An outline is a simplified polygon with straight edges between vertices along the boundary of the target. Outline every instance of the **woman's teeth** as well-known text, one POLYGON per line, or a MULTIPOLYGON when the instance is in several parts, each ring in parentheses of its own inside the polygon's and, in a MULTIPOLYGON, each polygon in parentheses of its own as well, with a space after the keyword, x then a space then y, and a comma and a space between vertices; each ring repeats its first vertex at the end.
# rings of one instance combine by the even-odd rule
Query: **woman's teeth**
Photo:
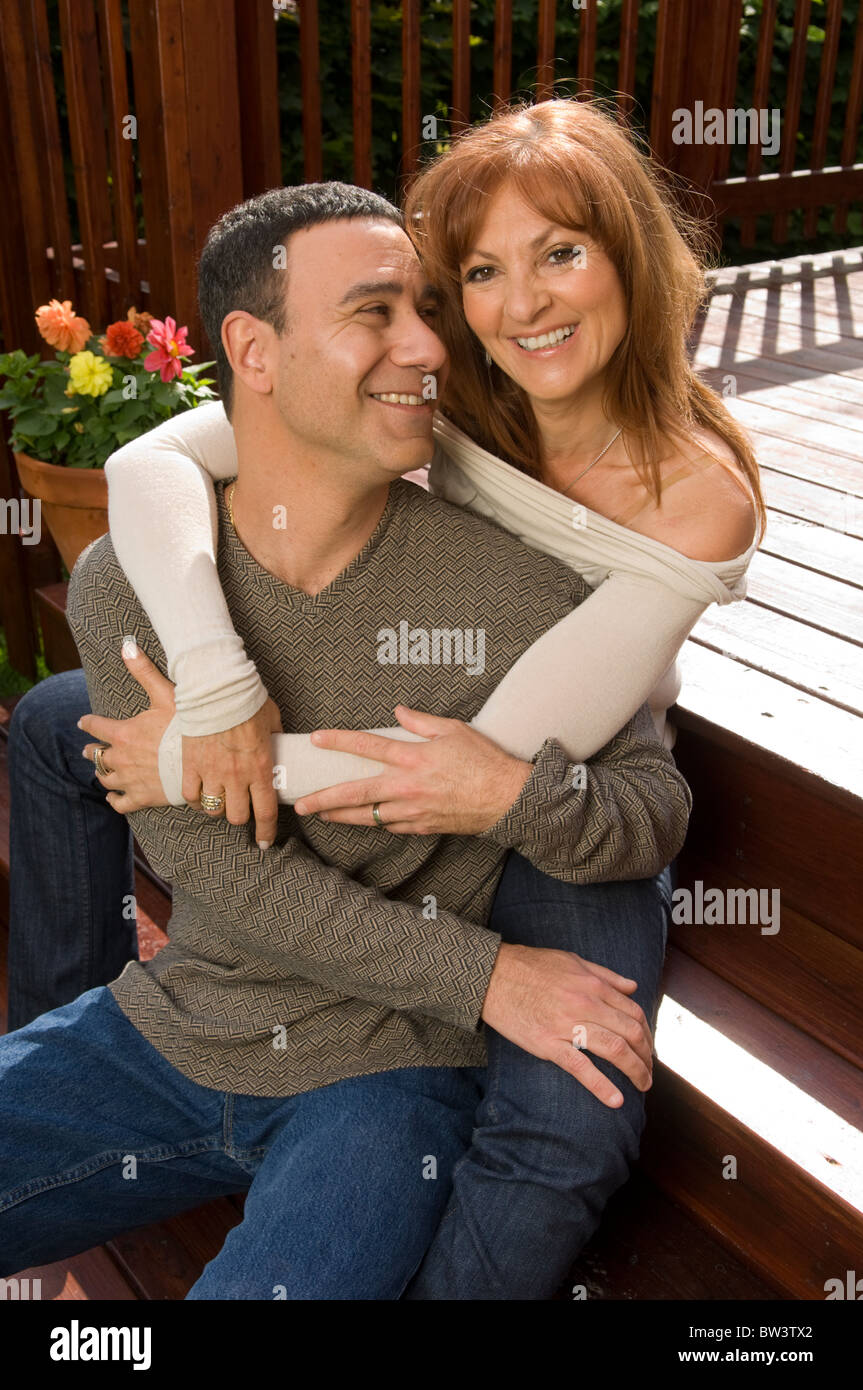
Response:
POLYGON ((411 394, 381 393, 371 393, 374 398, 385 403, 419 406, 426 403, 423 397, 411 394))
POLYGON ((530 351, 555 345, 565 340, 574 333, 577 325, 571 325, 537 337, 516 338, 517 343, 523 348, 530 351))

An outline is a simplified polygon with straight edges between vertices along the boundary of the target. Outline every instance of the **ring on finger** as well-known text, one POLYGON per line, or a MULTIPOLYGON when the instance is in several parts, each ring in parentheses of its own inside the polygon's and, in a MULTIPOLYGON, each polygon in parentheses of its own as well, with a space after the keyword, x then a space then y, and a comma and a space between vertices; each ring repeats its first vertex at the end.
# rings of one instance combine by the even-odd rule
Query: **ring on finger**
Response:
POLYGON ((372 807, 372 814, 375 825, 379 828, 385 828, 385 824, 380 815, 380 803, 376 802, 372 807))
POLYGON ((103 760, 103 754, 105 749, 111 745, 105 745, 103 746, 97 746, 94 750, 93 760, 99 776, 104 778, 110 775, 111 770, 106 767, 103 760))
POLYGON ((221 810, 225 803, 223 795, 213 795, 202 792, 200 798, 201 807, 209 812, 217 812, 221 810))

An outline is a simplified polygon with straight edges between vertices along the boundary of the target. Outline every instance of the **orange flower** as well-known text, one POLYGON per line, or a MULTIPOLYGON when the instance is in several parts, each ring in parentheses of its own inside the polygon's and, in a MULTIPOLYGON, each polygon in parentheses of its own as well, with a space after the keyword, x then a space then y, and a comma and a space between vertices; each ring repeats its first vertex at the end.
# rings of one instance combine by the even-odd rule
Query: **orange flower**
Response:
POLYGON ((153 320, 151 314, 146 311, 138 311, 134 306, 129 308, 127 315, 127 319, 142 336, 146 338, 149 332, 153 320))
POLYGON ((36 311, 35 320, 39 331, 44 340, 57 349, 74 353, 80 352, 93 333, 86 319, 75 315, 70 301, 66 300, 61 303, 53 298, 48 304, 40 306, 36 311))
POLYGON ((130 359, 134 359, 139 355, 144 343, 144 337, 130 321, 122 320, 109 325, 104 336, 99 342, 107 356, 130 359))

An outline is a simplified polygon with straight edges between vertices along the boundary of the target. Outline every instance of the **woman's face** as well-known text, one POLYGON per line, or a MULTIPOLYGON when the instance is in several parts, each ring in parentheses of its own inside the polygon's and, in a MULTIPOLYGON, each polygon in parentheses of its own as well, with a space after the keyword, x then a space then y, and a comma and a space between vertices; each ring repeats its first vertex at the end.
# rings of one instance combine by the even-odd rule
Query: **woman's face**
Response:
POLYGON ((537 403, 560 404, 580 393, 586 385, 600 386, 607 365, 626 330, 626 307, 623 289, 613 264, 603 250, 581 229, 554 224, 528 205, 512 186, 504 184, 492 198, 474 244, 460 265, 463 309, 467 322, 493 360, 537 403))

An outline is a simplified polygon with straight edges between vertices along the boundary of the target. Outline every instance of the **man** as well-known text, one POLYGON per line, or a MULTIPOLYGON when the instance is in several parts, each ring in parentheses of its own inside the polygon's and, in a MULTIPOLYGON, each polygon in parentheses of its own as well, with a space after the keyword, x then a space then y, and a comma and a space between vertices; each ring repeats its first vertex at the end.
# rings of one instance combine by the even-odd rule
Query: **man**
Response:
MULTIPOLYGON (((564 882, 636 879, 616 886, 657 901, 652 879, 681 847, 689 796, 645 709, 591 762, 584 786, 553 739, 526 765, 463 725, 457 736, 497 759, 509 809, 480 836, 403 836, 281 812, 276 844, 263 855, 244 827, 164 805, 128 817, 150 860, 174 885, 169 944, 146 967, 132 960, 110 988, 95 988, 0 1040, 0 1274, 57 1259, 221 1194, 247 1189, 246 1215, 190 1292, 190 1298, 399 1298, 416 1272, 445 1207, 454 1166, 467 1147, 484 1083, 482 1022, 537 1069, 530 1076, 593 1101, 587 1146, 608 1154, 602 1177, 591 1176, 593 1209, 622 1180, 640 1128, 640 1092, 649 1086, 650 1031, 622 976, 568 952, 509 942, 486 924, 508 850, 551 872, 547 913, 568 924, 564 882), (571 1046, 574 1026, 584 1029, 607 1100, 611 1057, 626 1081, 618 1135, 602 1128, 615 1113, 573 1079, 595 1069, 571 1046)), ((228 213, 211 232, 200 266, 210 337, 222 341, 221 379, 237 441, 239 472, 230 510, 219 486, 219 570, 230 614, 288 729, 384 725, 398 700, 468 721, 518 656, 588 592, 572 570, 400 478, 429 457, 431 409, 394 407, 378 397, 421 393, 422 377, 445 370, 445 352, 431 325, 435 302, 395 209, 378 196, 337 184, 275 190, 228 213), (376 638, 385 615, 415 626, 485 629, 486 668, 380 665, 376 638), (276 505, 293 519, 289 538, 271 527, 276 505), (287 246, 287 272, 273 269, 273 246, 287 246)), ((84 553, 72 577, 68 610, 95 715, 137 720, 152 757, 171 713, 166 681, 141 664, 154 709, 142 714, 142 692, 120 652, 129 632, 163 670, 163 652, 105 537, 84 553)), ((16 758, 46 799, 70 794, 57 735, 37 717, 38 689, 22 703, 16 758)), ((573 1250, 555 1243, 555 1193, 539 1187, 529 1216, 540 1242, 523 1275, 536 1298, 573 1250)), ((517 1225, 499 1232, 498 1270, 527 1261, 517 1225)), ((517 1297, 518 1281, 480 1293, 482 1269, 466 1272, 474 1297, 517 1297)), ((662 943, 656 940, 645 1002, 655 1003, 662 943)), ((506 914, 519 915, 519 856, 516 870, 506 914)), ((438 1282, 419 1296, 448 1297, 438 1282)))

